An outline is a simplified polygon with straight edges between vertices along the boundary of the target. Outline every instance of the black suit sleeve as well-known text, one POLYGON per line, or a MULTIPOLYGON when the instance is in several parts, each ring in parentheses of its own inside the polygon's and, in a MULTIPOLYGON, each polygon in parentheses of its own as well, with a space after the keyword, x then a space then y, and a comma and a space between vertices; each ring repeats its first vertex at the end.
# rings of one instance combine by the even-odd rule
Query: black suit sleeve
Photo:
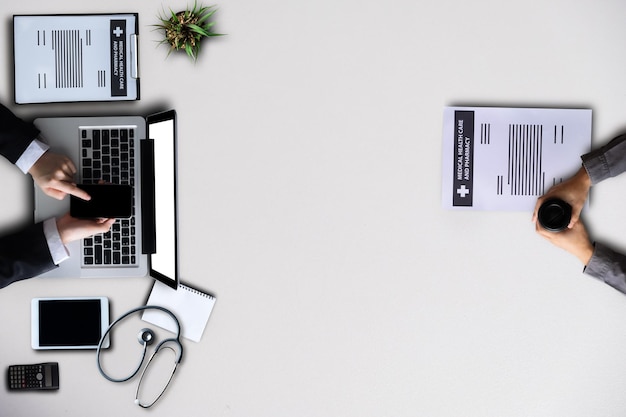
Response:
MULTIPOLYGON (((51 257, 43 229, 43 223, 38 223, 20 231, 4 237, 0 237, 0 289, 12 283, 41 274, 55 267, 54 263, 51 257)), ((23 121, 17 117, 8 109, 0 103, 0 154, 7 158, 10 162, 15 163, 39 132, 32 124, 23 121)))
POLYGON ((0 289, 10 284, 17 281, 33 277, 41 274, 56 267, 51 257, 43 229, 43 223, 38 223, 13 234, 6 236, 0 238, 0 289))
POLYGON ((4 106, 0 104, 0 154, 7 158, 11 163, 15 163, 33 140, 38 136, 39 130, 33 124, 25 122, 17 117, 8 109, 4 106))

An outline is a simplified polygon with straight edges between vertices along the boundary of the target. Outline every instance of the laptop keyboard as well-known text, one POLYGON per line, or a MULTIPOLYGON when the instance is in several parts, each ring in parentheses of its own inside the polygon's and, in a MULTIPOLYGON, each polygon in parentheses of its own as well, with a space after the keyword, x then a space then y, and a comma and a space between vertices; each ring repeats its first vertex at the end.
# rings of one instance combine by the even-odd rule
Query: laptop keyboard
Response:
MULTIPOLYGON (((108 128, 79 128, 79 137, 81 148, 80 173, 82 184, 96 184, 101 180, 112 184, 131 185, 133 189, 133 202, 136 202, 135 189, 135 130, 131 127, 122 127, 108 128)), ((82 266, 138 266, 138 251, 135 224, 135 204, 133 204, 132 215, 129 219, 119 219, 114 223, 109 232, 84 239, 82 243, 83 256, 82 261, 82 266)))

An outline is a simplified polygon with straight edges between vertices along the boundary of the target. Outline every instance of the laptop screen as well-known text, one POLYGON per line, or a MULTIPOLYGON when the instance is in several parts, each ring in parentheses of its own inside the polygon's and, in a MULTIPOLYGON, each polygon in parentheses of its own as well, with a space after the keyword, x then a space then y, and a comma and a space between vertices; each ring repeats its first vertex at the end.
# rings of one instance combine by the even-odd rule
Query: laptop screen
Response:
POLYGON ((176 188, 177 164, 175 111, 169 111, 148 117, 148 137, 153 140, 154 154, 154 214, 156 235, 155 240, 155 253, 151 254, 150 272, 153 277, 174 288, 178 286, 178 257, 176 188))

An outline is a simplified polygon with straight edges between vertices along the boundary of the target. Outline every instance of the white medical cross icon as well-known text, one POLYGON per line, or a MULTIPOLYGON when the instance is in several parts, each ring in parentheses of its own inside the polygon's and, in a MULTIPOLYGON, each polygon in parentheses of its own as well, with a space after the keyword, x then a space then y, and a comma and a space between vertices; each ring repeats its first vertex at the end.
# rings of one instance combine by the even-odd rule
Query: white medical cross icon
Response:
POLYGON ((470 191, 463 183, 460 188, 455 191, 463 198, 470 193, 470 191))

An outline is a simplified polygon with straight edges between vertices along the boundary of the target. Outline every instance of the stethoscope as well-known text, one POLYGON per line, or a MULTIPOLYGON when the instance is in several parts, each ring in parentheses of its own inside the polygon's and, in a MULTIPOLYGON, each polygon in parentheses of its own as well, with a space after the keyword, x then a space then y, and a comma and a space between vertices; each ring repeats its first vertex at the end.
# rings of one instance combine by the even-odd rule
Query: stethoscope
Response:
POLYGON ((169 315, 174 321, 177 327, 177 334, 175 338, 169 338, 162 341, 157 345, 141 374, 137 388, 135 398, 135 403, 143 408, 148 408, 155 404, 162 396, 168 387, 176 371, 178 365, 181 361, 183 352, 183 347, 180 340, 181 332, 180 323, 174 314, 168 309, 158 306, 152 306, 148 305, 139 307, 131 310, 122 315, 111 324, 101 338, 97 348, 97 366, 100 374, 110 381, 115 382, 124 382, 133 378, 140 370, 145 358, 148 346, 154 342, 154 333, 151 329, 145 328, 140 331, 138 335, 138 342, 143 345, 143 350, 140 362, 136 368, 129 376, 122 378, 114 378, 107 374, 103 369, 100 361, 102 345, 114 326, 129 316, 138 312, 150 309, 159 310, 169 315), (144 404, 139 398, 140 389, 145 375, 153 359, 162 348, 172 350, 176 355, 174 367, 166 384, 161 392, 154 401, 148 404, 144 404), (173 344, 178 346, 178 352, 176 352, 169 344, 173 344))

